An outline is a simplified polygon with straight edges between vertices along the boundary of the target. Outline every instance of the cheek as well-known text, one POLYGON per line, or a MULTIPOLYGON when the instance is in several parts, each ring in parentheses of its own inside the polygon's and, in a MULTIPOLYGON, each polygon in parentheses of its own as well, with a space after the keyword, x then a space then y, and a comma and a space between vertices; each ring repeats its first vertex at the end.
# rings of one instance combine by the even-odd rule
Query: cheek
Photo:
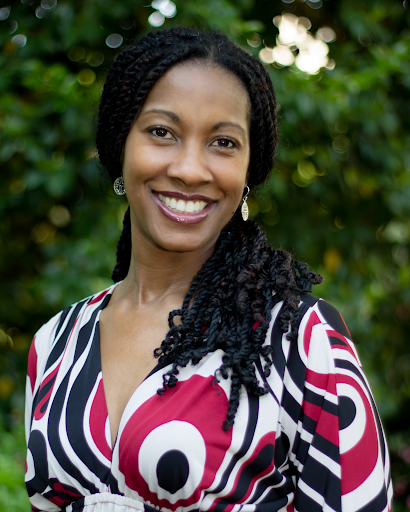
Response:
POLYGON ((132 151, 127 151, 124 156, 123 171, 124 179, 127 180, 138 181, 147 179, 154 174, 161 167, 161 163, 152 151, 150 151, 145 148, 139 148, 138 150, 132 151))
POLYGON ((244 189, 246 185, 247 171, 247 167, 243 166, 238 167, 234 167, 230 172, 225 172, 221 175, 220 182, 221 186, 225 189, 227 194, 234 200, 239 202, 242 197, 244 189))

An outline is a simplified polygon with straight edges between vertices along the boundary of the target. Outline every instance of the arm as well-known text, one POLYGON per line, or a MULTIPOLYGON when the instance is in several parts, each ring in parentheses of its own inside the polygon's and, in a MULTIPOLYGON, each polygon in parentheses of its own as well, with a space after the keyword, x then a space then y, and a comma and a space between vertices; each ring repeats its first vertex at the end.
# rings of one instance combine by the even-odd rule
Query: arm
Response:
MULTIPOLYGON (((47 361, 61 317, 61 312, 41 327, 34 337, 31 344, 28 357, 28 363, 26 385, 25 410, 25 426, 26 442, 28 447, 31 433, 33 412, 37 401, 37 396, 47 361)), ((25 479, 32 507, 32 512, 43 511, 56 511, 62 509, 49 501, 44 499, 41 495, 31 493, 30 483, 36 479, 36 473, 35 466, 32 454, 29 447, 27 451, 26 472, 25 479)))
POLYGON ((60 325, 64 311, 57 314, 41 327, 34 337, 29 350, 26 383, 25 406, 25 424, 26 444, 28 440, 32 422, 33 406, 41 381, 52 345, 57 331, 60 325))
POLYGON ((295 491, 294 508, 300 512, 331 511, 354 512, 360 510, 368 512, 391 511, 392 492, 389 458, 385 438, 375 404, 345 323, 336 309, 321 299, 314 306, 308 309, 301 322, 299 329, 298 343, 290 347, 284 378, 284 390, 282 408, 282 429, 291 440, 289 457, 295 468, 295 491))

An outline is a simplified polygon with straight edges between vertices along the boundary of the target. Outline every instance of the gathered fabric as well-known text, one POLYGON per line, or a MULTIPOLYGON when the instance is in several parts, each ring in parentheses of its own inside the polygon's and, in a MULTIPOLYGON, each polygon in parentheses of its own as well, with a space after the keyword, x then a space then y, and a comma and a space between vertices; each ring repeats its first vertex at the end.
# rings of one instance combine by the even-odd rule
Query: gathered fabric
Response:
POLYGON ((85 512, 132 512, 137 511, 144 512, 144 504, 140 501, 135 500, 131 498, 106 492, 103 492, 84 497, 67 506, 64 510, 68 512, 84 511, 85 512))

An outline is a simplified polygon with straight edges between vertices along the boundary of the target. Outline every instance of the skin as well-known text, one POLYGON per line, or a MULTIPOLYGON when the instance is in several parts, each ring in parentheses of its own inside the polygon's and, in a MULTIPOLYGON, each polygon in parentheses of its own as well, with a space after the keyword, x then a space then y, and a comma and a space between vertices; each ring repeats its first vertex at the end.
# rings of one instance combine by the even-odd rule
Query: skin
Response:
POLYGON ((130 208, 132 247, 130 270, 124 281, 117 286, 109 303, 100 316, 100 340, 103 380, 110 422, 112 441, 114 445, 123 411, 133 393, 158 362, 153 356, 154 349, 159 347, 168 330, 168 313, 180 307, 193 278, 213 252, 221 230, 231 218, 240 203, 247 180, 250 154, 249 139, 250 104, 246 90, 235 75, 212 64, 201 62, 188 62, 175 66, 156 82, 149 94, 127 137, 123 155, 123 174, 130 208), (204 218, 194 224, 188 224, 167 218, 158 202, 158 192, 186 198, 204 198, 210 203, 204 218))

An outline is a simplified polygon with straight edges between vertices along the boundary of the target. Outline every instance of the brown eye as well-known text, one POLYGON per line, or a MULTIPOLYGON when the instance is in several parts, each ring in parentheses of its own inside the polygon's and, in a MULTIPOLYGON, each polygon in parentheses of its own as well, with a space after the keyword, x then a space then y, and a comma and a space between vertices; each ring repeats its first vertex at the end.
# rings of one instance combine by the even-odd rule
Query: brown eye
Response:
POLYGON ((225 138, 220 138, 213 142, 212 145, 224 148, 230 148, 228 149, 234 148, 237 146, 235 142, 233 140, 225 138))
POLYGON ((160 137, 165 137, 167 133, 167 130, 160 128, 155 130, 155 134, 160 137))
POLYGON ((161 138, 172 138, 172 136, 171 134, 166 128, 162 127, 154 127, 149 130, 154 136, 161 138))

